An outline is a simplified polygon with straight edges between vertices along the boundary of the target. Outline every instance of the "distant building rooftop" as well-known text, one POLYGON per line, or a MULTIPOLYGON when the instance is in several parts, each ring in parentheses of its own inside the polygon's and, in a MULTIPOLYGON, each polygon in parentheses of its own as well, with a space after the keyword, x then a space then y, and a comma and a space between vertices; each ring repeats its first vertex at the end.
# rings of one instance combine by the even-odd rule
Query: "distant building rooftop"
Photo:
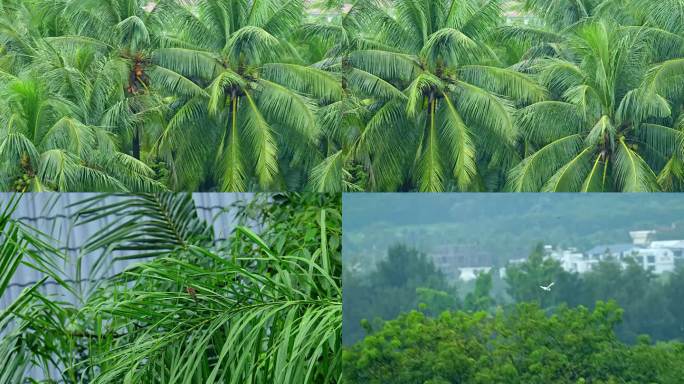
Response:
POLYGON ((598 245, 585 252, 589 255, 594 256, 599 255, 603 255, 607 253, 614 254, 620 254, 624 252, 628 252, 635 248, 635 245, 631 243, 620 243, 616 244, 598 245))

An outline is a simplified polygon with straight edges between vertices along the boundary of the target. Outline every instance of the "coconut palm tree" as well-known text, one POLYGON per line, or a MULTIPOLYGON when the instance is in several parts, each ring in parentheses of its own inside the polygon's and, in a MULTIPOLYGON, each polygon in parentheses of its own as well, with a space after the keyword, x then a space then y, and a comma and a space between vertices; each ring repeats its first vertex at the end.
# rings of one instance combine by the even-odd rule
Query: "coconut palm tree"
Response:
POLYGON ((514 147, 516 129, 512 116, 515 102, 525 103, 542 100, 545 96, 544 89, 519 72, 498 66, 496 58, 485 42, 500 21, 501 10, 498 1, 441 1, 419 2, 411 0, 392 1, 392 11, 385 10, 380 3, 365 2, 365 14, 374 38, 368 44, 351 52, 348 59, 350 67, 344 81, 352 88, 361 90, 372 116, 363 128, 358 153, 369 165, 371 189, 416 189, 427 191, 484 189, 483 168, 490 166, 505 168, 516 161, 514 147))
POLYGON ((216 181, 222 190, 243 190, 250 188, 270 189, 296 186, 306 182, 309 169, 322 158, 318 148, 322 130, 316 116, 318 108, 340 99, 341 95, 339 80, 330 73, 303 62, 286 38, 299 27, 305 2, 301 0, 231 1, 200 1, 192 8, 176 7, 173 26, 167 31, 165 46, 154 52, 153 63, 179 74, 200 90, 176 96, 172 103, 173 115, 159 142, 159 150, 173 166, 179 180, 185 180, 185 186, 208 181, 216 181))
MULTIPOLYGON (((682 25, 682 14, 672 10, 684 9, 684 1, 678 0, 667 0, 660 2, 633 1, 633 5, 645 15, 649 26, 657 38, 652 46, 654 51, 654 66, 650 69, 645 78, 643 87, 667 99, 671 107, 670 127, 680 131, 684 129, 684 61, 684 29, 682 25)), ((684 186, 684 160, 678 151, 668 157, 667 162, 658 175, 658 182, 665 191, 681 191, 684 186)))
MULTIPOLYGON (((102 57, 97 55, 89 39, 87 47, 74 48, 74 44, 84 39, 73 36, 51 36, 56 33, 63 33, 55 28, 34 26, 32 18, 26 17, 37 10, 41 3, 37 0, 19 4, 3 4, 5 22, 0 30, 0 37, 6 42, 7 52, 0 64, 0 91, 4 95, 0 104, 0 150, 7 161, 1 165, 0 182, 4 189, 77 191, 82 190, 141 190, 162 189, 162 185, 155 181, 153 172, 146 164, 120 152, 111 126, 102 126, 103 120, 98 118, 98 107, 112 101, 102 94, 117 89, 99 81, 98 71, 103 68, 102 57), (11 18, 17 18, 21 23, 12 23, 11 18)), ((58 12, 41 9, 48 26, 54 24, 46 20, 59 19, 58 12)))
POLYGON ((49 2, 46 7, 60 7, 58 14, 71 29, 68 33, 46 39, 54 46, 72 56, 90 54, 98 61, 96 71, 88 74, 93 91, 76 97, 89 108, 88 123, 108 126, 122 139, 123 149, 137 159, 150 153, 164 125, 164 110, 165 104, 159 94, 162 90, 168 93, 183 91, 172 84, 181 80, 178 75, 155 67, 151 62, 151 57, 163 34, 163 15, 167 7, 172 7, 175 2, 159 1, 154 8, 144 8, 149 2, 141 0, 82 1, 65 0, 60 2, 49 2))
POLYGON ((647 28, 620 25, 607 19, 586 19, 567 30, 556 54, 532 60, 531 68, 549 89, 555 100, 535 103, 518 111, 517 116, 524 139, 528 156, 510 172, 509 188, 516 191, 653 191, 660 190, 657 180, 657 173, 672 155, 681 152, 682 133, 667 126, 672 110, 666 99, 641 85, 652 57, 653 33, 647 28))
POLYGON ((153 171, 140 161, 118 151, 115 141, 110 132, 101 127, 84 124, 79 118, 83 114, 76 105, 64 99, 57 93, 53 93, 34 71, 29 71, 17 77, 7 74, 3 77, 12 79, 0 87, 2 98, 0 105, 0 155, 3 159, 0 169, 0 184, 4 190, 32 191, 52 190, 57 191, 81 191, 85 190, 118 191, 163 189, 162 185, 155 181, 153 171))
MULTIPOLYGON (((309 182, 311 189, 321 192, 333 192, 356 191, 365 189, 363 180, 360 180, 359 175, 363 176, 363 170, 359 169, 355 157, 355 150, 359 141, 359 128, 363 125, 362 116, 366 115, 365 107, 361 103, 356 93, 343 78, 341 84, 343 97, 321 109, 320 121, 327 145, 327 157, 318 165, 312 169, 309 182)), ((363 13, 363 5, 358 5, 345 10, 341 1, 330 1, 331 5, 337 9, 340 14, 333 24, 321 21, 304 24, 301 28, 301 33, 305 41, 318 41, 328 49, 322 59, 313 65, 340 75, 349 69, 348 60, 349 54, 354 46, 362 46, 364 39, 359 32, 360 24, 357 16, 363 13)))

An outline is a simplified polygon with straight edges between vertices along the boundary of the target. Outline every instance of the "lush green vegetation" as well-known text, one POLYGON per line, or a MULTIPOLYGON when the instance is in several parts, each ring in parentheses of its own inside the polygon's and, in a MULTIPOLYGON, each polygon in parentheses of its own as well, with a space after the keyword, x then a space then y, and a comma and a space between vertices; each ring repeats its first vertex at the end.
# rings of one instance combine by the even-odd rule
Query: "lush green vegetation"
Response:
POLYGON ((501 14, 502 1, 461 0, 399 1, 359 1, 342 20, 349 49, 343 60, 344 86, 355 106, 349 116, 358 124, 358 137, 350 151, 365 168, 364 188, 375 190, 410 190, 615 191, 679 190, 681 181, 682 43, 681 1, 607 0, 525 0, 516 3, 530 15, 529 25, 503 25, 501 14))
POLYGON ((92 201, 103 199, 102 195, 81 203, 77 224, 123 211, 130 218, 94 234, 80 251, 86 254, 103 256, 92 264, 92 275, 66 281, 63 269, 81 271, 82 258, 68 259, 52 246, 58 240, 47 239, 10 218, 16 200, 8 202, 0 216, 0 296, 4 292, 19 264, 43 271, 45 278, 23 292, 10 307, 0 309, 0 356, 4 357, 0 370, 1 383, 28 383, 27 369, 36 368, 45 371, 46 383, 62 382, 67 383, 339 383, 341 375, 340 197, 316 194, 258 196, 254 201, 234 207, 242 223, 260 229, 258 234, 244 226, 238 227, 227 244, 215 242, 212 226, 199 218, 190 194, 134 195, 105 207, 91 208, 92 201), (137 262, 111 278, 97 281, 95 271, 107 268, 106 255, 116 250, 128 250, 137 262), (76 306, 41 294, 46 278, 57 283, 62 291, 75 294, 76 306), (50 376, 50 367, 56 367, 59 374, 50 376))
POLYGON ((680 191, 684 177, 682 119, 682 65, 684 58, 683 0, 518 0, 355 0, 344 6, 341 0, 310 2, 302 0, 161 0, 146 8, 148 0, 1 0, 0 5, 0 157, 0 187, 4 190, 311 190, 336 192, 348 190, 493 191, 680 191), (506 22, 505 13, 516 10, 529 22, 506 22))
POLYGON ((427 198, 421 194, 399 193, 380 195, 350 194, 343 196, 345 265, 357 264, 372 267, 374 261, 385 256, 385 250, 398 242, 409 244, 430 253, 441 246, 449 246, 462 249, 462 253, 475 252, 484 259, 471 258, 474 266, 485 265, 504 266, 511 258, 524 258, 529 254, 530 245, 538 242, 587 250, 595 246, 631 242, 629 231, 657 229, 654 240, 684 239, 684 207, 678 194, 445 194, 434 194, 427 198))
POLYGON ((677 384, 683 375, 684 343, 660 343, 652 345, 646 336, 637 345, 629 346, 618 341, 611 328, 620 321, 621 311, 615 304, 598 302, 594 311, 581 307, 573 309, 561 308, 551 317, 534 304, 521 303, 509 311, 489 315, 484 312, 445 312, 435 319, 414 311, 389 322, 379 331, 344 353, 345 371, 345 382, 377 384, 384 383, 404 384, 505 383, 560 383, 564 384, 589 383, 627 383, 631 384, 644 383, 677 384))
POLYGON ((344 365, 345 377, 349 383, 426 383, 437 384, 460 383, 676 383, 681 380, 684 351, 684 316, 680 298, 684 291, 684 267, 665 278, 657 278, 634 263, 622 271, 614 262, 602 262, 594 271, 581 275, 565 272, 555 260, 543 260, 540 249, 533 250, 527 262, 509 267, 503 283, 490 273, 479 275, 474 284, 449 284, 429 260, 411 248, 395 247, 389 250, 387 260, 369 275, 361 276, 344 272, 344 365), (538 285, 556 282, 551 292, 542 291, 538 285))
POLYGON ((338 135, 334 127, 334 105, 341 100, 341 82, 323 56, 332 45, 307 36, 316 17, 307 22, 304 1, 270 0, 266 1, 214 0, 191 1, 161 0, 146 8, 148 0, 1 0, 0 5, 0 125, 0 186, 5 190, 109 191, 190 190, 317 190, 327 176, 324 159, 339 149, 338 135))

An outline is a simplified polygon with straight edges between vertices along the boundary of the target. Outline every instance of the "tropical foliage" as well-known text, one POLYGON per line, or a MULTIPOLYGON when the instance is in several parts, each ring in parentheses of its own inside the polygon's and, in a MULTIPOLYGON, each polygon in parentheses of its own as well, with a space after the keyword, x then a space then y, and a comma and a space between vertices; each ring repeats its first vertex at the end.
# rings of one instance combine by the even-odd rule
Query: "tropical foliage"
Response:
POLYGON ((364 26, 347 56, 346 84, 367 106, 352 159, 368 171, 363 187, 374 190, 469 191, 491 190, 532 191, 641 191, 678 190, 681 179, 681 72, 677 66, 683 53, 681 26, 678 22, 681 1, 653 2, 623 0, 543 1, 531 0, 516 2, 467 0, 417 2, 412 0, 393 0, 389 9, 379 2, 359 1, 348 15, 364 26))
POLYGON ((667 276, 656 276, 633 262, 623 269, 615 261, 602 261, 590 272, 580 274, 565 272, 558 261, 542 257, 542 248, 535 249, 526 262, 507 265, 504 281, 494 272, 480 273, 474 282, 451 282, 423 255, 407 247, 394 247, 388 250, 388 258, 369 274, 345 273, 344 315, 344 374, 347 383, 425 383, 438 384, 461 383, 678 383, 682 373, 680 361, 684 356, 684 315, 680 301, 684 286, 684 266, 667 276), (550 292, 540 290, 539 283, 548 281, 556 282, 550 292))
POLYGON ((433 384, 464 383, 468 384, 501 383, 559 383, 564 384, 587 383, 654 383, 673 384, 681 382, 682 366, 679 362, 684 358, 684 344, 675 342, 653 344, 646 336, 636 345, 626 345, 617 339, 611 329, 621 318, 621 309, 613 302, 606 303, 598 302, 593 311, 583 307, 560 309, 551 317, 534 304, 520 303, 510 311, 489 315, 485 312, 445 312, 434 319, 414 310, 386 323, 383 328, 344 353, 345 377, 348 383, 362 383, 377 384, 389 382, 400 384, 426 383, 433 384))
POLYGON ((684 33, 681 11, 684 1, 604 0, 357 0, 351 1, 257 0, 106 0, 1 0, 0 5, 0 147, 0 187, 5 190, 169 190, 462 191, 680 191, 684 180, 684 150, 682 130, 684 33))
POLYGON ((30 382, 31 372, 41 371, 43 382, 88 383, 339 383, 341 374, 340 198, 326 195, 263 195, 232 208, 241 223, 227 242, 218 242, 213 226, 200 218, 190 195, 150 194, 106 200, 103 194, 78 203, 79 213, 74 219, 77 226, 97 219, 126 218, 88 238, 76 258, 69 258, 63 270, 60 252, 39 240, 35 232, 14 222, 9 215, 16 201, 9 202, 2 217, 0 294, 4 291, 19 263, 45 272, 45 278, 23 292, 13 305, 0 311, 0 350, 6 360, 0 369, 2 383, 30 382), (46 278, 59 285, 62 292, 72 292, 77 303, 60 302, 42 293, 46 278), (107 275, 111 251, 136 262, 117 275, 107 275), (88 276, 70 275, 68 271, 83 271, 86 261, 90 266, 88 276), (260 228, 257 233, 248 228, 260 228))
POLYGON ((559 261, 545 257, 542 247, 536 247, 525 262, 507 264, 504 278, 496 269, 487 273, 479 273, 475 279, 465 282, 439 270, 427 256, 405 246, 395 246, 388 250, 386 260, 381 262, 369 273, 345 270, 344 297, 345 307, 343 315, 343 342, 349 345, 360 340, 370 331, 381 328, 384 321, 393 319, 402 314, 418 308, 424 314, 435 317, 446 310, 490 311, 499 306, 504 308, 512 303, 535 302, 543 309, 552 311, 561 306, 593 308, 597 301, 615 301, 622 309, 624 316, 614 330, 620 340, 632 343, 645 333, 657 342, 675 339, 684 340, 684 310, 680 304, 680 296, 684 291, 684 265, 680 265, 671 273, 657 275, 628 258, 626 268, 615 260, 608 259, 597 263, 592 270, 581 274, 565 271, 559 261), (554 289, 548 293, 540 289, 540 284, 554 283, 554 289))
POLYGON ((153 191, 158 190, 301 190, 315 185, 312 173, 336 144, 321 119, 331 113, 327 106, 342 99, 339 77, 319 63, 327 43, 304 38, 303 25, 308 19, 303 0, 233 1, 189 1, 163 0, 152 3, 141 0, 86 1, 66 0, 2 0, 0 6, 0 154, 3 160, 0 175, 1 189, 74 191, 79 190, 153 191))

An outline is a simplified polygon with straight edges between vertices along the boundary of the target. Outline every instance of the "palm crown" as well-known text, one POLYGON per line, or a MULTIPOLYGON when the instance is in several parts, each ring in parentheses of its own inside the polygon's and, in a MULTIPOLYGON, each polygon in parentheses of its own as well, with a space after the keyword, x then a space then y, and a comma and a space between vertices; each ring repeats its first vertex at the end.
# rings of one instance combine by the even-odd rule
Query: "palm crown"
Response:
POLYGON ((82 11, 87 3, 59 2, 44 5, 45 24, 31 25, 36 20, 21 18, 22 15, 39 12, 41 2, 9 3, 4 6, 7 23, 1 33, 9 48, 0 72, 0 90, 4 95, 0 108, 7 120, 2 121, 0 150, 8 161, 3 163, 1 178, 5 189, 78 191, 83 190, 150 190, 164 188, 155 179, 153 170, 134 156, 119 152, 115 132, 147 113, 141 108, 134 112, 135 105, 144 105, 138 101, 130 102, 123 96, 123 87, 117 87, 121 65, 111 53, 113 41, 101 41, 87 37, 87 33, 99 36, 96 27, 103 28, 91 13, 82 11), (58 7, 65 7, 72 11, 74 23, 82 20, 82 35, 72 35, 59 27, 65 19, 58 7), (30 24, 10 23, 12 17, 30 24))
POLYGON ((607 191, 611 190, 634 191, 652 191, 659 189, 654 171, 645 158, 652 159, 653 164, 662 158, 668 158, 678 151, 677 147, 682 138, 681 133, 662 124, 670 114, 670 106, 665 98, 641 86, 647 67, 652 36, 648 30, 636 30, 632 27, 622 27, 606 21, 587 21, 574 25, 567 34, 566 49, 553 56, 532 60, 531 69, 556 97, 554 101, 542 101, 520 110, 518 115, 521 130, 527 142, 537 149, 511 171, 511 188, 520 191, 607 191))
POLYGON ((500 10, 498 2, 452 1, 415 2, 400 0, 393 2, 396 15, 389 14, 377 4, 363 3, 369 23, 378 31, 376 38, 351 51, 346 81, 352 87, 372 97, 370 108, 373 114, 363 129, 358 151, 365 154, 374 177, 373 184, 376 189, 392 189, 415 182, 421 191, 438 191, 448 187, 462 190, 475 189, 483 182, 479 169, 492 165, 504 168, 516 158, 513 148, 516 133, 512 115, 514 104, 542 100, 545 96, 544 89, 520 73, 496 65, 497 58, 487 48, 485 41, 499 23, 500 10), (415 175, 411 181, 410 172, 415 175))
POLYGON ((334 75, 303 63, 284 38, 299 26, 304 1, 274 1, 254 2, 226 1, 200 3, 196 14, 183 7, 173 11, 178 27, 169 37, 166 45, 155 52, 153 62, 181 76, 175 86, 184 90, 173 105, 173 116, 162 136, 160 148, 167 151, 176 149, 180 173, 190 172, 208 159, 217 167, 214 176, 220 180, 224 189, 244 190, 253 178, 264 189, 288 183, 275 178, 296 166, 306 169, 319 157, 317 145, 321 130, 316 117, 318 107, 340 99, 340 86, 334 75), (213 145, 207 146, 207 137, 213 138, 213 145), (278 159, 284 159, 285 166, 279 165, 278 159))
POLYGON ((681 140, 684 38, 681 14, 682 0, 533 0, 506 2, 499 0, 359 0, 346 5, 338 1, 311 3, 300 0, 214 0, 178 1, 108 0, 104 2, 67 0, 3 0, 0 29, 0 150, 9 161, 0 166, 2 189, 113 190, 260 190, 307 189, 319 191, 486 191, 626 191, 681 190, 684 172, 681 140))

